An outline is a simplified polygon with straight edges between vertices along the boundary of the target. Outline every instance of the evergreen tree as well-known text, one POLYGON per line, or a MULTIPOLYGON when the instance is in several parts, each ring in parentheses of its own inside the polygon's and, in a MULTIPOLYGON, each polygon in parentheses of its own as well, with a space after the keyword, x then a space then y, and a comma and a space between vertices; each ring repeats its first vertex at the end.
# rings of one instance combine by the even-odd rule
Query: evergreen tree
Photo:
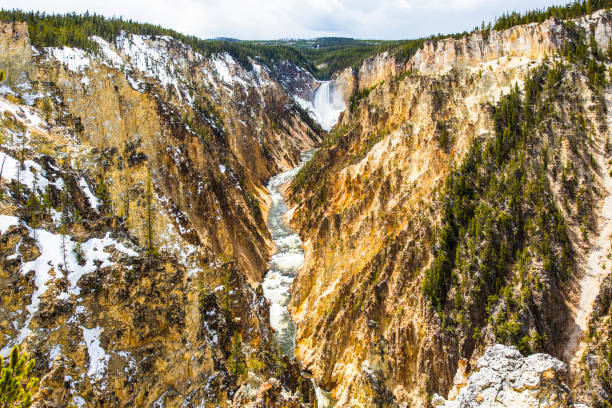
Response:
POLYGON ((20 143, 19 163, 17 167, 16 184, 17 188, 16 195, 17 200, 21 200, 21 192, 22 188, 21 183, 21 174, 23 170, 25 170, 24 158, 25 152, 25 135, 22 135, 20 143))
POLYGON ((110 207, 110 194, 104 172, 97 175, 96 195, 102 202, 102 207, 100 210, 101 213, 106 211, 106 209, 110 207))
POLYGON ((154 240, 153 236, 154 232, 153 221, 153 189, 151 177, 149 173, 147 180, 147 184, 145 197, 146 203, 146 230, 147 250, 147 254, 151 257, 157 254, 154 245, 154 240))
POLYGON ((68 183, 64 182, 64 186, 62 190, 61 197, 62 209, 61 220, 61 224, 60 231, 62 238, 61 246, 63 259, 63 266, 65 271, 68 272, 67 263, 67 228, 69 220, 68 199, 68 195, 67 184, 68 183))
POLYGON ((42 212, 47 215, 50 215, 50 211, 52 207, 51 198, 51 186, 47 185, 43 194, 42 195, 41 208, 42 206, 42 212))
POLYGON ((238 377, 242 375, 246 372, 246 368, 244 355, 242 349, 242 337, 239 331, 235 331, 233 335, 231 340, 231 344, 230 355, 228 361, 228 367, 231 374, 238 377))
POLYGON ((9 360, 5 363, 0 356, 0 405, 4 408, 29 408, 32 404, 32 397, 31 393, 36 387, 38 383, 38 377, 30 376, 30 372, 34 365, 34 360, 29 358, 28 353, 21 353, 19 347, 15 345, 11 352, 9 360))

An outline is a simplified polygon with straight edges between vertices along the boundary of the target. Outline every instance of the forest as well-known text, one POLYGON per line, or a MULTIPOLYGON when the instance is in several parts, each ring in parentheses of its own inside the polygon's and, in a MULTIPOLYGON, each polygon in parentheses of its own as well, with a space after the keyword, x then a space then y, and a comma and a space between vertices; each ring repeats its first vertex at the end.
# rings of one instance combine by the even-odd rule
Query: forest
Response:
POLYGON ((187 35, 156 25, 117 18, 109 18, 96 14, 47 14, 43 12, 29 12, 18 10, 0 10, 0 21, 27 21, 32 46, 41 47, 52 47, 71 46, 95 52, 97 44, 89 38, 96 35, 112 43, 122 31, 141 35, 170 36, 191 46, 204 55, 227 52, 247 68, 251 67, 249 58, 258 58, 271 67, 277 61, 288 60, 306 69, 318 79, 330 79, 333 74, 341 71, 348 67, 358 68, 366 58, 386 51, 396 56, 399 61, 404 62, 411 58, 426 41, 436 41, 449 38, 458 38, 480 31, 486 36, 491 29, 500 30, 507 29, 517 25, 543 21, 550 18, 564 19, 575 18, 606 8, 612 7, 612 0, 584 0, 574 2, 564 6, 554 6, 541 10, 534 10, 522 14, 517 12, 507 13, 497 18, 493 24, 483 24, 469 32, 450 34, 438 34, 423 38, 390 41, 370 40, 361 40, 337 37, 325 37, 309 40, 240 41, 233 39, 202 39, 192 35, 187 35))

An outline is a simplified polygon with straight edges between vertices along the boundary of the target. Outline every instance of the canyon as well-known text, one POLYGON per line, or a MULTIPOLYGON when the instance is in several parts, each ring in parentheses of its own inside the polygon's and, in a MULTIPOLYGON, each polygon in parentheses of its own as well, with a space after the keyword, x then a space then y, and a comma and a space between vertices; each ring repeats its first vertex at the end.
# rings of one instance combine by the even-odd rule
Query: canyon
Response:
POLYGON ((475 407, 504 406, 605 407, 612 397, 611 383, 612 149, 609 130, 612 123, 612 11, 603 10, 570 20, 554 19, 424 42, 408 59, 388 50, 378 52, 322 81, 291 60, 232 55, 231 50, 207 53, 171 36, 122 32, 111 41, 92 35, 95 49, 33 46, 26 22, 0 22, 0 68, 8 74, 0 88, 0 354, 5 358, 16 344, 35 358, 34 374, 41 380, 34 396, 35 406, 272 407, 475 407))

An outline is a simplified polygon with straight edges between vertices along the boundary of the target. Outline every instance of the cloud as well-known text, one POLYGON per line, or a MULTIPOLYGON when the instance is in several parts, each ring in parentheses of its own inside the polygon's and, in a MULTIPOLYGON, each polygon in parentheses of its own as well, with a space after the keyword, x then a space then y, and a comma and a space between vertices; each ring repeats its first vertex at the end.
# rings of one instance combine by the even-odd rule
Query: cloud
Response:
POLYGON ((555 4, 564 4, 567 0, 515 0, 511 2, 500 0, 274 0, 154 0, 140 1, 106 0, 3 0, 2 7, 61 13, 70 11, 83 12, 87 10, 109 16, 117 16, 161 25, 185 33, 207 38, 222 36, 246 39, 308 38, 322 36, 346 36, 360 38, 398 39, 403 38, 413 38, 430 34, 459 32, 469 30, 483 21, 489 21, 506 11, 540 8, 555 4))

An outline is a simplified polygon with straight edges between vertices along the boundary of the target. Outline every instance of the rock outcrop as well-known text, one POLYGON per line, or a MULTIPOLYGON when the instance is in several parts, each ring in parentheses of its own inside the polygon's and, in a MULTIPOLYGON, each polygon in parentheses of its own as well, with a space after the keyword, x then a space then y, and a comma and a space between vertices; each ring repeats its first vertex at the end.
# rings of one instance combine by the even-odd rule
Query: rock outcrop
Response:
POLYGON ((30 44, 27 24, 23 22, 15 22, 13 23, 4 23, 0 25, 0 48, 3 54, 0 54, 0 65, 7 75, 7 82, 13 85, 17 84, 27 69, 31 58, 32 50, 30 44))
POLYGON ((568 373, 568 368, 566 364, 546 354, 532 354, 524 358, 516 348, 499 345, 494 345, 486 350, 482 357, 478 359, 475 370, 464 383, 456 385, 459 390, 458 395, 454 398, 447 400, 436 394, 431 401, 434 407, 456 408, 499 407, 567 407, 572 406, 569 402, 569 390, 565 384, 568 373))

